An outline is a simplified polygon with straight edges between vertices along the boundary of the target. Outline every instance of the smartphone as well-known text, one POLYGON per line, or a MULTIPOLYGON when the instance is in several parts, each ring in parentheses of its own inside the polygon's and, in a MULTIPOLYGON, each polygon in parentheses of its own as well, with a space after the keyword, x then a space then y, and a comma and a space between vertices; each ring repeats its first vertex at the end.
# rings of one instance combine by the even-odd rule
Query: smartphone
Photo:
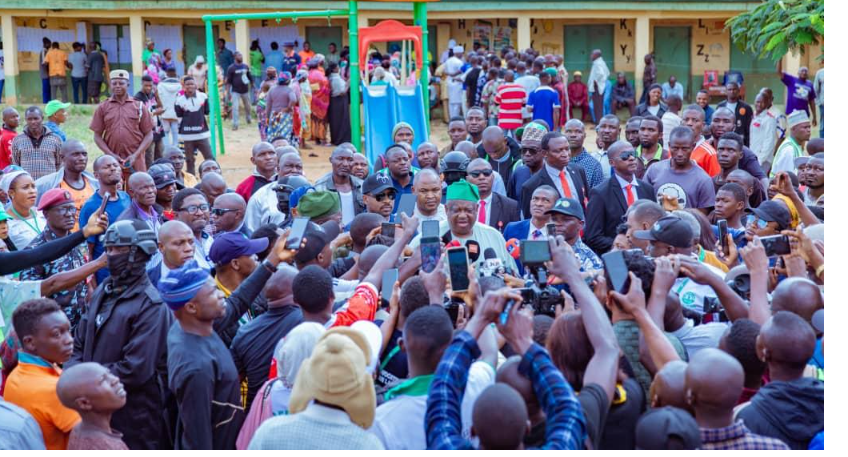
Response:
POLYGON ((286 249, 293 250, 300 249, 303 237, 305 236, 305 232, 308 226, 309 221, 309 217, 296 217, 293 222, 291 230, 286 241, 286 249))
POLYGON ((551 222, 551 223, 546 224, 546 228, 548 236, 548 237, 553 238, 557 235, 556 224, 551 222))
POLYGON ((539 240, 535 241, 527 240, 521 240, 520 243, 519 259, 523 265, 537 265, 551 260, 550 246, 548 240, 539 240))
POLYGON ((465 247, 455 247, 447 250, 450 278, 453 292, 460 292, 467 291, 469 287, 468 271, 469 265, 468 254, 465 247))
POLYGON ((386 237, 394 239, 395 235, 395 231, 396 225, 392 222, 383 222, 381 229, 381 234, 386 237))
POLYGON ((717 221, 718 227, 718 236, 720 245, 725 256, 729 254, 729 246, 727 241, 728 229, 726 220, 722 219, 717 221))
POLYGON ((602 257, 608 282, 614 290, 625 295, 629 289, 630 284, 627 266, 624 258, 623 251, 613 251, 603 255, 602 257))
POLYGON ((509 315, 516 302, 514 300, 510 299, 505 305, 503 310, 499 316, 499 318, 501 325, 506 325, 508 321, 509 315))
POLYGON ((786 255, 790 254, 791 250, 789 239, 787 235, 774 235, 760 238, 761 241, 766 253, 769 257, 786 255))
POLYGON ((441 253, 441 245, 439 235, 439 221, 433 220, 428 221, 423 221, 420 243, 420 247, 422 266, 422 270, 427 273, 431 273, 437 266, 441 253))
POLYGON ((409 218, 413 217, 414 212, 416 204, 416 196, 413 194, 401 194, 399 203, 395 218, 396 223, 402 220, 399 214, 406 214, 409 218))
POLYGON ((105 192, 105 194, 98 210, 98 211, 101 215, 104 212, 109 200, 111 196, 110 192, 105 192))
POLYGON ((383 272, 382 280, 381 297, 389 304, 392 295, 394 282, 397 282, 398 276, 398 269, 390 269, 383 272))

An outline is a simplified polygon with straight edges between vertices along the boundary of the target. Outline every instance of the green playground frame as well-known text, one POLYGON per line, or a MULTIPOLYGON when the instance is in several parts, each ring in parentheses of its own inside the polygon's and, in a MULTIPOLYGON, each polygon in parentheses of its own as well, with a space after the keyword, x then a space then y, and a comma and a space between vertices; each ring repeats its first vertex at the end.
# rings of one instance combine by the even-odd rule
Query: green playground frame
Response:
MULTIPOLYGON (((204 15, 202 18, 205 24, 207 55, 207 61, 210 74, 207 80, 209 84, 211 145, 213 157, 219 152, 225 155, 225 147, 223 133, 223 123, 221 117, 219 90, 217 77, 211 74, 216 64, 215 42, 212 24, 217 21, 232 21, 258 19, 272 19, 276 20, 321 17, 329 18, 347 16, 350 54, 350 102, 351 140, 358 152, 362 150, 362 128, 360 115, 361 93, 359 51, 358 0, 348 0, 348 10, 336 9, 337 10, 254 13, 218 15, 204 15)), ((429 64, 428 47, 427 12, 426 1, 413 2, 413 24, 422 28, 422 67, 419 71, 424 106, 429 107, 429 85, 428 72, 429 64)))

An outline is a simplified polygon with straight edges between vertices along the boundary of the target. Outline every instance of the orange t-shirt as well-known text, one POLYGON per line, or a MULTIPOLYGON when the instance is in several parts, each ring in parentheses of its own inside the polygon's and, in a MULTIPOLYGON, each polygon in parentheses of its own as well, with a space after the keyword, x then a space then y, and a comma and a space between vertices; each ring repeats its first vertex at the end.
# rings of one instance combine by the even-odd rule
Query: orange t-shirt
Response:
POLYGON ((66 450, 71 430, 82 420, 76 411, 67 408, 61 403, 56 392, 56 388, 61 372, 59 368, 48 364, 41 359, 25 353, 19 353, 19 363, 9 376, 5 387, 4 396, 5 400, 18 406, 30 413, 39 425, 42 432, 46 448, 50 450, 66 450), (33 359, 34 363, 28 363, 23 360, 33 359))
POLYGON ((717 160, 717 152, 707 141, 702 141, 694 149, 691 155, 691 159, 695 161, 710 177, 714 177, 721 172, 721 168, 717 160))
MULTIPOLYGON (((68 185, 64 180, 60 182, 60 188, 66 190, 71 194, 74 204, 77 209, 77 220, 71 232, 76 232, 79 228, 79 216, 82 207, 87 200, 94 194, 95 190, 87 178, 83 177, 86 186, 80 190, 75 189, 68 185)), ((88 221, 83 221, 84 225, 88 221)))
POLYGON ((63 78, 66 74, 66 63, 68 60, 67 54, 63 51, 58 49, 51 49, 45 56, 44 63, 48 63, 48 73, 50 77, 58 76, 63 78))

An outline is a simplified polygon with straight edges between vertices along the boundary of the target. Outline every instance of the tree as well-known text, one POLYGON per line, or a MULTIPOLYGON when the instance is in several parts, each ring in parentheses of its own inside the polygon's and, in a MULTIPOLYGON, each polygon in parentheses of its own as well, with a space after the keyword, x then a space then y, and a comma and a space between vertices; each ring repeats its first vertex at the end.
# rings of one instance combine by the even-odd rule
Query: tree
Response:
POLYGON ((765 0, 753 9, 728 20, 725 28, 730 29, 732 41, 741 49, 762 58, 770 58, 774 61, 780 60, 789 50, 804 53, 804 45, 818 44, 824 33, 824 0, 765 0))

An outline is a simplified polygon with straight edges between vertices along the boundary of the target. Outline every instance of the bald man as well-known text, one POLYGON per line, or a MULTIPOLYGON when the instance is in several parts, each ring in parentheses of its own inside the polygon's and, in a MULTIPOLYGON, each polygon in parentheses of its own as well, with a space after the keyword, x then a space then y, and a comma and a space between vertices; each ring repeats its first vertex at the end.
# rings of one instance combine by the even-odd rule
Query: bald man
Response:
POLYGON ((763 326, 757 339, 757 354, 768 366, 770 382, 760 388, 747 407, 741 410, 737 415, 751 431, 781 440, 793 449, 807 449, 809 443, 816 434, 824 428, 824 381, 804 376, 806 366, 815 349, 815 334, 809 323, 794 313, 779 310, 763 326))
POLYGON ((787 449, 786 445, 778 440, 754 434, 747 426, 749 421, 734 421, 734 408, 743 388, 744 374, 742 366, 736 359, 720 350, 711 348, 702 350, 691 359, 685 373, 686 399, 701 430, 702 449, 715 450, 748 449, 760 450, 787 449))
POLYGON ((428 168, 424 168, 415 175, 413 182, 413 193, 416 197, 416 203, 414 214, 419 220, 419 231, 423 225, 423 222, 429 220, 446 221, 447 218, 444 206, 441 202, 442 190, 442 181, 440 175, 432 169, 428 168))
POLYGON ((233 190, 227 188, 227 183, 220 174, 214 172, 210 172, 205 174, 197 188, 201 191, 209 202, 214 202, 220 195, 233 190))
MULTIPOLYGON (((67 190, 71 195, 79 214, 83 205, 99 188, 99 183, 95 177, 86 171, 88 155, 85 145, 79 140, 69 138, 62 145, 60 152, 62 166, 58 171, 39 178, 35 183, 38 195, 36 203, 40 202, 41 196, 50 189, 58 187, 67 190)), ((74 227, 73 231, 78 230, 78 221, 74 227)), ((4 146, 0 145, 0 155, 2 153, 4 146)), ((3 161, 2 154, 0 156, 0 165, 3 161)), ((11 108, 7 108, 4 112, 10 110, 15 111, 11 108)))
POLYGON ((265 286, 263 292, 266 299, 268 310, 239 328, 232 342, 231 351, 236 368, 242 378, 247 378, 248 389, 247 396, 247 407, 248 411, 256 395, 267 380, 274 349, 279 341, 287 335, 292 329, 303 321, 301 309, 293 302, 292 283, 298 272, 295 268, 287 264, 280 264, 277 271, 271 277, 265 286))
MULTIPOLYGON (((477 151, 477 149, 471 141, 461 141, 456 146, 455 150, 465 153, 471 160, 479 158, 477 151)), ((499 173, 494 173, 494 181, 492 187, 492 192, 506 196, 506 189, 505 182, 499 173)))
POLYGON ((236 192, 243 197, 245 201, 249 201, 252 195, 264 186, 276 180, 277 162, 277 154, 272 144, 263 141, 256 144, 252 147, 250 160, 254 167, 253 173, 242 181, 236 188, 236 192))
POLYGON ((287 152, 279 157, 277 168, 277 176, 280 178, 293 175, 299 175, 303 176, 303 163, 299 154, 295 152, 287 152))
POLYGON ((195 250, 195 237, 190 227, 181 221, 174 220, 163 223, 158 232, 158 251, 148 264, 147 273, 152 285, 156 287, 160 279, 166 276, 170 271, 181 267, 189 260, 193 258, 195 250))
POLYGON ((362 195, 362 181, 352 174, 354 151, 347 147, 339 145, 333 151, 329 159, 332 169, 316 181, 314 186, 317 191, 330 191, 338 193, 341 205, 342 223, 345 227, 352 222, 356 215, 367 211, 362 195))
POLYGON ((147 172, 136 172, 129 176, 127 184, 127 190, 132 200, 132 202, 127 209, 122 212, 117 219, 117 221, 123 220, 136 219, 144 221, 156 234, 164 221, 163 217, 153 207, 156 203, 157 189, 153 179, 147 172))
POLYGON ((244 220, 246 208, 247 204, 241 196, 235 193, 226 193, 219 196, 215 199, 210 212, 210 219, 215 227, 215 236, 228 232, 238 232, 243 234, 249 238, 252 233, 249 229, 245 227, 244 220))
POLYGON ((118 377, 111 373, 109 369, 96 362, 86 362, 71 367, 63 371, 56 385, 56 393, 64 407, 77 411, 82 421, 71 430, 68 442, 68 450, 128 450, 119 433, 115 434, 110 425, 112 413, 122 408, 126 403, 127 394, 122 383, 118 377))
POLYGON ((657 372, 651 385, 649 393, 650 407, 657 408, 671 406, 683 409, 688 409, 688 405, 686 401, 686 394, 685 375, 688 364, 680 360, 676 360, 667 363, 657 372))
POLYGON ((420 143, 416 151, 416 155, 420 169, 429 168, 438 172, 439 168, 439 151, 435 144, 429 141, 420 143))
POLYGON ((489 126, 483 131, 481 144, 477 146, 476 151, 479 158, 487 160, 491 166, 500 176, 504 182, 508 182, 514 169, 521 164, 521 158, 520 145, 512 138, 504 135, 503 130, 497 126, 489 126))
POLYGON ((519 372, 518 368, 522 359, 516 355, 509 358, 500 366, 496 375, 496 382, 505 384, 513 388, 523 398, 527 411, 528 419, 530 423, 530 431, 524 436, 523 444, 528 447, 540 447, 545 443, 546 419, 544 412, 536 397, 531 381, 519 372))

